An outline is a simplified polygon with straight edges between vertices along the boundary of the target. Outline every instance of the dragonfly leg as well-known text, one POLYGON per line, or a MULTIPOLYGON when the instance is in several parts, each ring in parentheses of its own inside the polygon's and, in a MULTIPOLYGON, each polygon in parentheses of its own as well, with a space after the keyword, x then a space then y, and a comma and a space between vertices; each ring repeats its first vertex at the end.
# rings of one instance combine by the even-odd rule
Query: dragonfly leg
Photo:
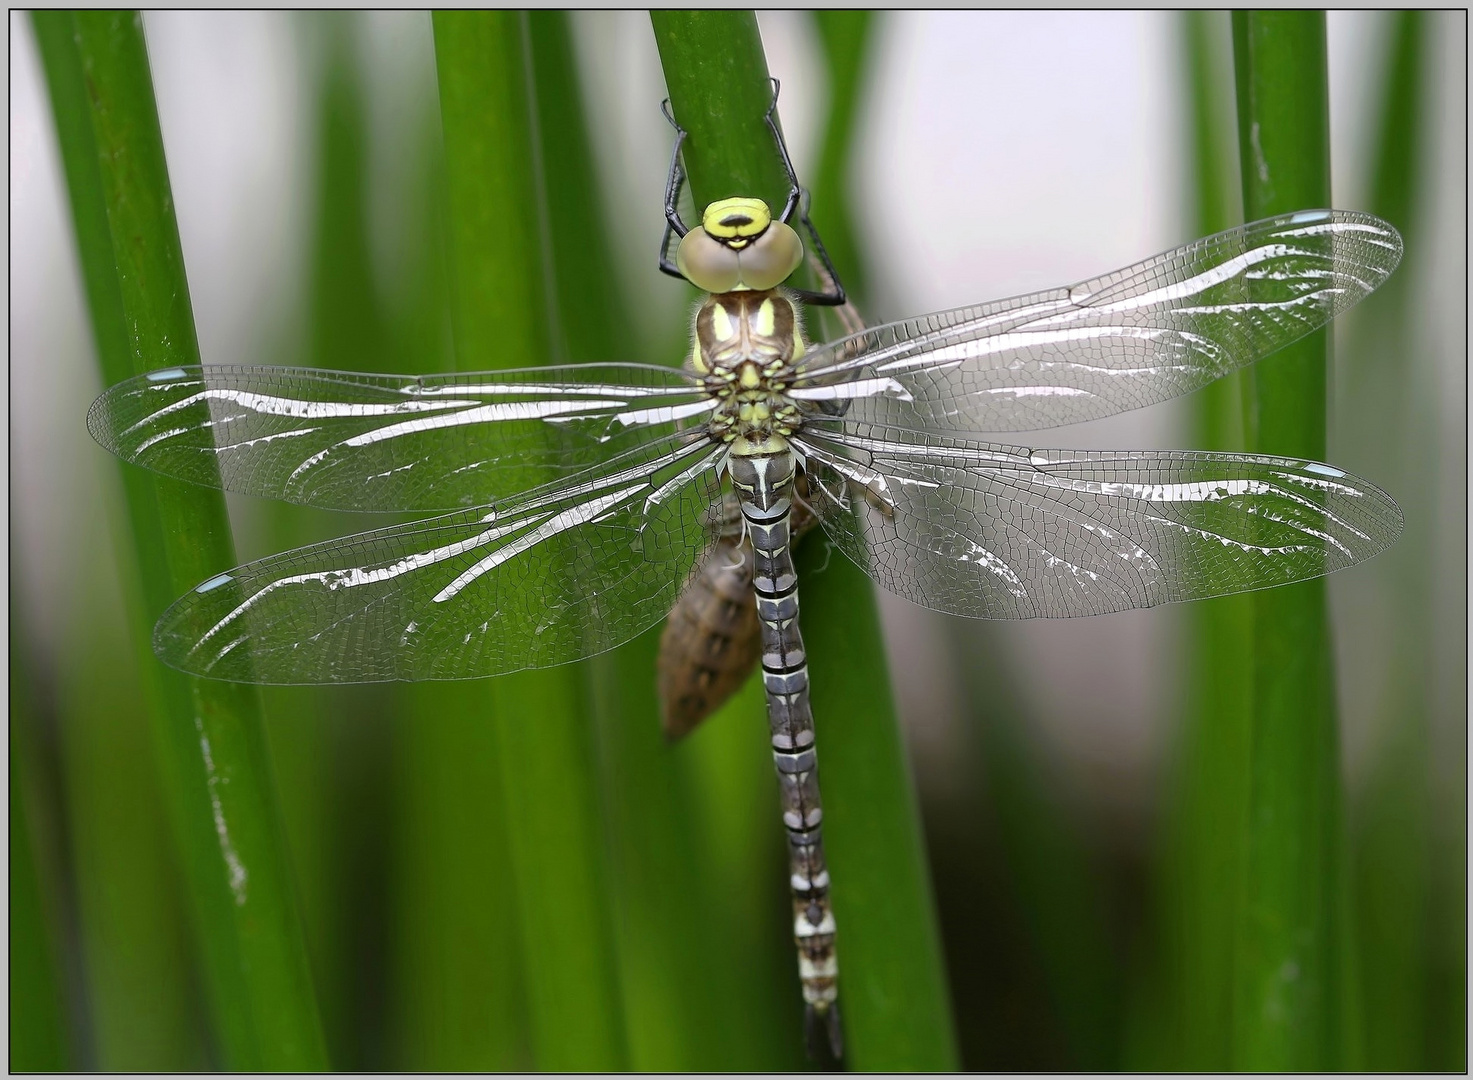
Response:
POLYGON ((689 231, 679 214, 678 207, 679 193, 685 179, 685 174, 681 164, 680 153, 688 133, 676 120, 671 109, 670 101, 666 99, 662 104, 662 112, 675 131, 676 135, 666 187, 665 210, 667 229, 682 237, 689 231))
POLYGON ((800 214, 800 220, 807 231, 818 260, 824 271, 819 275, 824 287, 818 291, 798 289, 793 290, 796 296, 804 302, 818 306, 841 307, 847 303, 848 297, 819 235, 808 214, 806 192, 800 214))
POLYGON ((679 155, 688 133, 675 120, 668 98, 662 104, 662 112, 676 132, 665 196, 665 213, 667 224, 662 237, 658 265, 660 270, 668 275, 684 279, 683 275, 669 255, 672 235, 676 237, 684 237, 688 230, 679 213, 678 206, 680 192, 686 178, 679 155))
POLYGON ((774 77, 770 77, 772 88, 772 99, 763 118, 773 137, 789 181, 789 191, 786 204, 780 218, 785 223, 790 221, 799 204, 803 191, 797 179, 795 170, 783 137, 777 125, 775 113, 780 91, 780 81, 774 77))
POLYGON ((774 77, 770 79, 773 93, 764 120, 772 136, 787 175, 789 190, 786 204, 779 220, 789 224, 796 212, 808 232, 814 249, 823 268, 823 273, 818 274, 825 287, 819 291, 795 289, 796 295, 804 302, 821 306, 838 306, 846 303, 846 294, 823 244, 808 214, 807 193, 800 185, 784 138, 777 124, 775 112, 780 90, 780 81, 774 77))

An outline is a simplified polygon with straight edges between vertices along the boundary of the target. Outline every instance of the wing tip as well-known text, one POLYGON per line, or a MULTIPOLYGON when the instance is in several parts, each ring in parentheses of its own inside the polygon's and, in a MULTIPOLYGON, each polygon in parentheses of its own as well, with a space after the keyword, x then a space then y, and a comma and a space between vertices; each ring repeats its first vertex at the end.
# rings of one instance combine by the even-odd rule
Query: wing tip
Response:
POLYGON ((1377 288, 1398 267, 1404 256, 1405 250, 1404 240, 1397 228, 1384 219, 1365 211, 1333 209, 1314 209, 1297 211, 1271 219, 1284 227, 1326 222, 1339 226, 1353 227, 1359 230, 1369 230, 1378 236, 1379 244, 1361 237, 1363 242, 1372 242, 1387 253, 1384 258, 1364 261, 1366 265, 1374 267, 1381 276, 1370 288, 1377 288))
POLYGON ((88 410, 85 423, 89 434, 98 445, 111 453, 121 456, 117 441, 113 436, 114 429, 110 421, 112 410, 112 401, 116 388, 124 383, 107 389, 94 400, 88 410))
POLYGON ((1372 497, 1380 510, 1375 519, 1382 524, 1382 535, 1376 538, 1379 545, 1365 557, 1372 558, 1395 546, 1403 537, 1405 528, 1405 516, 1399 505, 1388 492, 1371 482, 1357 478, 1364 487, 1366 494, 1372 497))
POLYGON ((137 463, 140 454, 136 451, 128 449, 120 437, 120 426, 125 422, 126 412, 119 405, 142 391, 184 381, 200 378, 204 370, 200 365, 182 366, 177 365, 128 377, 105 388, 94 400, 87 410, 86 423, 89 434, 100 446, 124 461, 137 463))

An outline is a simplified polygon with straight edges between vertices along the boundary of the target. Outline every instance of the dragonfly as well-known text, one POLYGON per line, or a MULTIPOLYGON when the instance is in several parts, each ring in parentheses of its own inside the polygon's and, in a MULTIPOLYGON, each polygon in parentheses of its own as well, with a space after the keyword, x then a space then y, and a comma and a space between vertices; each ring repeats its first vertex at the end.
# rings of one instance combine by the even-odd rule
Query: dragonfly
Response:
POLYGON ((1396 541, 1403 523, 1394 501, 1374 485, 1327 464, 1276 456, 1189 451, 1047 450, 981 439, 1097 419, 1187 394, 1324 326, 1381 285, 1401 260, 1402 240, 1390 225, 1367 214, 1318 208, 1252 222, 1078 284, 862 329, 826 344, 808 340, 804 307, 842 304, 845 293, 817 234, 772 110, 765 121, 786 169, 790 192, 780 214, 752 196, 717 200, 688 228, 679 210, 684 132, 676 123, 660 269, 704 291, 682 368, 615 362, 450 375, 367 375, 298 368, 214 366, 160 369, 108 388, 89 410, 88 428, 101 445, 127 462, 202 485, 336 510, 413 512, 433 516, 259 559, 204 581, 161 615, 152 642, 162 661, 197 676, 273 685, 476 678, 572 662, 616 647, 660 622, 715 551, 732 551, 732 519, 752 553, 750 580, 760 631, 760 661, 788 851, 799 971, 810 1043, 843 1057, 835 931, 792 539, 794 504, 878 585, 926 608, 979 619, 1082 617, 1256 589, 1321 576, 1372 557, 1396 541), (789 284, 806 253, 800 225, 827 275, 818 292, 789 284))

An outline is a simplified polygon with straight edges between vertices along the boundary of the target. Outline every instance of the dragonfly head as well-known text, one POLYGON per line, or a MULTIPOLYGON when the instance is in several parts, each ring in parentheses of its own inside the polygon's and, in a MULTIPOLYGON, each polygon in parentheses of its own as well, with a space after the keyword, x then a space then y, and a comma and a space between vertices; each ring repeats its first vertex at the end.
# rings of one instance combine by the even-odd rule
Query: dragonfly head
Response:
POLYGON ((796 231, 782 221, 774 221, 766 203, 759 199, 736 197, 717 201, 706 208, 701 225, 688 231, 677 249, 676 264, 681 273, 698 288, 716 294, 745 290, 765 291, 776 287, 789 277, 803 260, 803 245, 796 231))

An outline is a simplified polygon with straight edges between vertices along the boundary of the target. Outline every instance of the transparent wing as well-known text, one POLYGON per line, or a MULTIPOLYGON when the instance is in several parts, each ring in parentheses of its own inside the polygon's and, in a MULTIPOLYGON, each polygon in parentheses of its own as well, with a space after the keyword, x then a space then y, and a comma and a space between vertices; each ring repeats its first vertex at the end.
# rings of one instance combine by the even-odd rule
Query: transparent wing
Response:
POLYGON ((1402 239, 1391 226, 1369 215, 1336 211, 1307 211, 1244 225, 1078 285, 875 327, 811 351, 793 397, 844 402, 852 418, 919 430, 1022 431, 1075 423, 1138 408, 1195 390, 1320 328, 1379 286, 1398 265, 1402 239))
POLYGON ((375 376, 309 369, 241 367, 178 368, 150 373, 110 387, 91 407, 87 425, 98 442, 124 460, 189 481, 254 495, 340 510, 440 511, 474 506, 572 474, 639 445, 667 437, 680 422, 701 418, 713 402, 684 373, 671 369, 638 365, 593 364, 445 376, 375 376))
POLYGON ((1387 495, 1372 485, 1328 466, 1291 459, 1197 452, 1049 451, 1018 449, 959 438, 878 431, 805 432, 795 444, 804 455, 811 503, 834 542, 881 586, 921 605, 960 615, 987 618, 1075 617, 1207 597, 1317 577, 1369 558, 1392 544, 1402 531, 1401 512, 1387 495))
POLYGON ((154 649, 165 662, 191 673, 234 681, 285 684, 471 678, 569 662, 615 647, 661 620, 711 540, 699 517, 720 489, 715 466, 723 449, 702 438, 669 437, 661 447, 630 452, 601 469, 490 506, 320 544, 259 560, 205 582, 173 605, 157 623, 154 649))

